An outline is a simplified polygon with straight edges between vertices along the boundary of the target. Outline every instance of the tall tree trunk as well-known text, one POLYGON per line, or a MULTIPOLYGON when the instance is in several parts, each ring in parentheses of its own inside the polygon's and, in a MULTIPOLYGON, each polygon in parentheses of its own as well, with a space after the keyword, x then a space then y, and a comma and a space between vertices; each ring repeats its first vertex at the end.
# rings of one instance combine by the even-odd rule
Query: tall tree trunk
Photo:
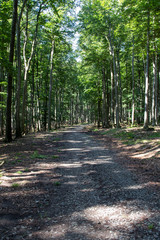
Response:
POLYGON ((108 80, 110 77, 110 69, 108 69, 107 74, 106 78, 107 76, 107 87, 106 91, 107 97, 107 111, 106 109, 107 113, 107 116, 108 128, 110 124, 109 115, 110 101, 109 83, 109 80, 108 80))
POLYGON ((116 107, 115 105, 116 111, 116 128, 119 128, 120 127, 119 122, 119 106, 118 91, 118 84, 117 71, 116 64, 115 55, 114 46, 112 42, 111 31, 111 26, 109 26, 109 32, 108 37, 106 37, 109 42, 110 46, 110 53, 112 57, 113 61, 114 78, 115 88, 115 93, 116 107))
POLYGON ((27 62, 26 51, 27 44, 28 38, 28 10, 27 8, 26 21, 26 30, 24 34, 25 34, 25 38, 23 50, 24 66, 24 79, 23 94, 23 98, 22 115, 22 132, 26 131, 25 130, 25 124, 26 112, 26 108, 27 90, 27 86, 28 74, 30 67, 31 61, 33 57, 36 43, 37 36, 38 30, 38 25, 39 17, 41 12, 42 4, 41 4, 39 8, 39 10, 37 14, 36 25, 35 33, 34 38, 32 44, 30 56, 27 62))
POLYGON ((108 121, 107 110, 107 106, 106 99, 107 101, 106 96, 106 76, 105 69, 103 66, 102 73, 102 126, 103 128, 107 128, 108 126, 108 121))
POLYGON ((155 125, 159 124, 158 123, 158 86, 157 71, 157 49, 155 52, 155 70, 154 74, 155 80, 155 125))
POLYGON ((150 38, 150 12, 148 9, 148 15, 147 30, 147 56, 146 69, 145 84, 145 104, 144 119, 144 129, 148 129, 148 112, 149 96, 149 44, 150 40, 149 42, 150 38))
POLYGON ((31 90, 31 131, 34 132, 35 128, 35 118, 34 114, 35 110, 34 111, 35 105, 35 59, 34 59, 32 67, 32 75, 31 90))
POLYGON ((45 95, 43 103, 44 112, 43 115, 43 130, 46 131, 47 127, 47 115, 48 101, 48 89, 47 84, 48 86, 48 80, 47 82, 48 78, 48 66, 47 69, 45 79, 45 90, 44 95, 45 95))
MULTIPOLYGON (((4 113, 4 109, 2 106, 0 109, 0 135, 2 135, 3 137, 4 133, 4 115, 3 117, 4 113)), ((4 81, 4 74, 3 67, 0 66, 0 92, 1 94, 4 90, 3 87, 1 83, 2 82, 4 81)), ((3 104, 4 101, 3 96, 4 95, 0 94, 0 102, 3 104)))
POLYGON ((101 91, 100 80, 99 77, 97 82, 98 90, 98 99, 97 106, 98 116, 98 120, 97 127, 99 128, 100 127, 101 119, 101 91))
POLYGON ((114 78, 113 69, 113 65, 112 62, 110 67, 111 69, 111 122, 113 126, 114 124, 114 78))
POLYGON ((10 48, 9 60, 10 68, 8 72, 8 77, 7 94, 7 101, 6 118, 6 131, 5 140, 8 142, 12 141, 12 137, 11 120, 11 114, 12 96, 12 82, 13 74, 12 70, 13 66, 14 50, 15 38, 16 31, 17 13, 18 0, 14 0, 13 12, 12 25, 11 33, 10 48))
POLYGON ((132 56, 132 126, 134 124, 135 114, 135 86, 134 71, 134 35, 133 37, 133 41, 132 56))
POLYGON ((54 48, 55 42, 53 38, 52 43, 50 58, 50 80, 49 91, 49 95, 48 110, 48 130, 51 130, 51 106, 52 92, 53 76, 53 60, 54 48))
POLYGON ((143 99, 140 97, 142 96, 141 92, 143 92, 143 90, 141 84, 141 71, 140 66, 140 62, 138 59, 138 67, 139 65, 138 72, 138 77, 137 90, 138 98, 137 100, 139 104, 138 107, 139 105, 137 112, 138 112, 137 115, 137 123, 139 124, 143 121, 141 121, 142 119, 141 112, 143 99))
POLYGON ((17 25, 17 58, 18 66, 17 81, 17 85, 16 102, 16 138, 21 137, 21 133, 20 118, 20 98, 21 82, 21 48, 20 37, 21 31, 20 26, 21 20, 25 5, 27 1, 28 0, 23 0, 23 4, 18 18, 17 25))
POLYGON ((119 49, 117 52, 117 56, 118 60, 117 58, 118 65, 118 69, 119 83, 119 99, 120 97, 119 102, 120 102, 119 106, 120 110, 119 108, 120 116, 120 123, 122 120, 122 93, 121 78, 121 69, 120 62, 119 49))
POLYGON ((152 115, 151 113, 152 119, 152 126, 155 126, 155 59, 153 59, 153 76, 152 91, 152 115))
MULTIPOLYGON (((155 123, 157 126, 157 52, 154 53, 153 62, 153 77, 152 92, 152 126, 155 126, 155 123)), ((155 46, 154 49, 155 51, 155 46)))

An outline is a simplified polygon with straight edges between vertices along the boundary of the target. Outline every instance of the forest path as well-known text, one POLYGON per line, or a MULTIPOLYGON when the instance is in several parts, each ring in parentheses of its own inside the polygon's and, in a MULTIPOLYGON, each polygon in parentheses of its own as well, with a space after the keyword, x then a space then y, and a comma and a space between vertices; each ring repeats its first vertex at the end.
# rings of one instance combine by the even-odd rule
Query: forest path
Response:
MULTIPOLYGON (((0 239, 37 239, 74 240, 82 240, 131 239, 160 239, 160 216, 159 212, 160 206, 160 202, 158 196, 143 184, 139 183, 135 175, 115 161, 116 156, 113 150, 106 148, 102 143, 85 133, 82 126, 76 126, 57 133, 56 138, 54 133, 49 133, 45 139, 42 134, 30 144, 35 146, 36 150, 45 155, 37 155, 38 161, 33 162, 36 151, 32 156, 32 163, 29 168, 21 178, 25 177, 25 186, 16 191, 7 190, 3 195, 3 205, 8 204, 6 208, 8 212, 1 214, 1 221, 0 230, 2 229, 0 239), (17 214, 8 208, 13 204, 20 207, 17 210, 17 214), (5 222, 5 230, 3 227, 5 222), (9 198, 9 193, 12 198, 9 198), (46 157, 44 162, 44 156, 46 157)), ((8 176, 12 173, 8 171, 8 176)))

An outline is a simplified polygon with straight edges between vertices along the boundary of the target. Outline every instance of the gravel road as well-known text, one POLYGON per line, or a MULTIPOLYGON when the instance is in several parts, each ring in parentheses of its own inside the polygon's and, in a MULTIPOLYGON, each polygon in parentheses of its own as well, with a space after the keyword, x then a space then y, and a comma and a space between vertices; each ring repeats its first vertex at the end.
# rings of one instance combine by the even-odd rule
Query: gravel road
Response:
POLYGON ((49 207, 50 214, 47 229, 46 226, 37 233, 37 239, 73 240, 93 240, 120 239, 129 240, 140 239, 149 240, 160 239, 160 201, 157 193, 152 191, 143 184, 139 183, 136 176, 128 170, 124 168, 116 162, 114 152, 104 147, 102 143, 94 139, 83 131, 83 126, 71 128, 63 132, 60 139, 61 157, 57 166, 55 172, 59 178, 59 185, 56 192, 52 194, 52 203, 49 207))

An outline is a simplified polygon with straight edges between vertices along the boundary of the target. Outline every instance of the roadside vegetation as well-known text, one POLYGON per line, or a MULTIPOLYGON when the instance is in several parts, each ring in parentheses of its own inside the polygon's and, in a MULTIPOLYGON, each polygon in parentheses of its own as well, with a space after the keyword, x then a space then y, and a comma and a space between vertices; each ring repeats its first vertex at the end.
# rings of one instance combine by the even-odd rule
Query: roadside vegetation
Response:
MULTIPOLYGON (((100 139, 105 141, 106 147, 111 144, 113 149, 114 148, 116 153, 117 149, 118 149, 119 153, 127 157, 128 164, 138 164, 139 168, 144 168, 144 171, 148 172, 149 171, 156 175, 160 173, 160 127, 155 127, 154 130, 145 131, 144 128, 139 126, 135 127, 128 126, 126 125, 121 128, 117 129, 118 128, 108 129, 98 128, 95 126, 91 126, 86 129, 90 132, 92 132, 93 136, 97 137, 100 139)), ((152 129, 151 127, 148 129, 152 129)))

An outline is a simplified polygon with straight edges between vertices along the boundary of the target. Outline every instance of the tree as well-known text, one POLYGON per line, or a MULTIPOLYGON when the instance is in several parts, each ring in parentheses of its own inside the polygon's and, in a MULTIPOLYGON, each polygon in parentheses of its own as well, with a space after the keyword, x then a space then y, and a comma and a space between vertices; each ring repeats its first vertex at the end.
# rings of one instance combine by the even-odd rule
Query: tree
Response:
POLYGON ((20 123, 21 125, 20 118, 20 100, 21 82, 21 44, 20 40, 21 36, 21 22, 22 16, 27 0, 23 0, 23 4, 20 10, 19 17, 18 15, 17 28, 17 69, 17 84, 16 101, 16 132, 16 136, 17 138, 22 136, 21 133, 21 128, 20 123))
POLYGON ((14 0, 13 11, 12 26, 11 33, 10 48, 9 61, 9 65, 10 69, 8 69, 8 78, 7 95, 7 101, 6 118, 6 134, 5 138, 7 142, 8 142, 12 141, 12 137, 11 120, 11 113, 12 95, 12 85, 13 69, 13 65, 14 51, 15 37, 16 31, 17 13, 18 0, 14 0))
POLYGON ((51 130, 51 107, 52 91, 52 85, 53 83, 52 84, 53 79, 52 81, 53 75, 52 77, 53 73, 53 55, 54 53, 55 41, 53 37, 52 44, 50 58, 50 80, 49 91, 49 95, 48 110, 48 130, 51 130))

